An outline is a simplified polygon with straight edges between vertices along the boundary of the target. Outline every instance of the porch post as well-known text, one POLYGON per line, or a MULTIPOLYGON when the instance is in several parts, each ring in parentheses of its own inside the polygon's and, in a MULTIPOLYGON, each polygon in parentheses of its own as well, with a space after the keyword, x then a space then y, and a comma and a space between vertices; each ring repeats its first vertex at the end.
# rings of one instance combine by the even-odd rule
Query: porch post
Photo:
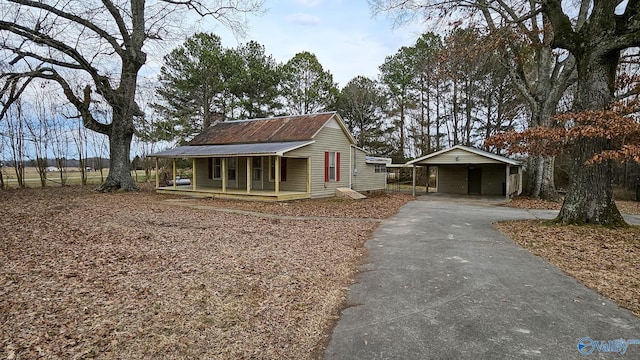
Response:
POLYGON ((414 163, 413 167, 412 182, 412 196, 416 196, 416 166, 414 163))
POLYGON ((172 160, 172 168, 173 184, 173 188, 175 189, 177 188, 176 179, 176 160, 174 157, 172 160))
POLYGON ((252 157, 247 157, 246 169, 247 175, 246 177, 247 179, 246 189, 247 193, 250 193, 251 187, 251 167, 252 157))
POLYGON ((307 193, 310 194, 311 194, 311 176, 312 170, 311 157, 307 158, 307 193))
POLYGON ((427 165, 426 168, 426 187, 425 192, 428 196, 429 191, 430 175, 429 169, 430 171, 429 165, 427 165))
POLYGON ((506 200, 509 200, 509 194, 510 170, 510 166, 511 165, 507 164, 505 166, 506 170, 505 173, 505 194, 506 200))
POLYGON ((197 180, 196 165, 196 158, 193 158, 192 161, 192 190, 194 190, 195 191, 197 187, 196 184, 197 180))
POLYGON ((281 158, 280 156, 276 156, 275 161, 275 172, 274 176, 275 182, 275 191, 276 197, 279 193, 280 181, 280 174, 281 158))
POLYGON ((227 172, 228 162, 228 158, 224 157, 226 158, 222 158, 222 177, 222 192, 225 193, 226 193, 227 183, 228 179, 227 176, 228 176, 227 172))
POLYGON ((157 190, 159 187, 159 161, 157 157, 155 159, 155 176, 156 174, 155 182, 155 186, 157 190))

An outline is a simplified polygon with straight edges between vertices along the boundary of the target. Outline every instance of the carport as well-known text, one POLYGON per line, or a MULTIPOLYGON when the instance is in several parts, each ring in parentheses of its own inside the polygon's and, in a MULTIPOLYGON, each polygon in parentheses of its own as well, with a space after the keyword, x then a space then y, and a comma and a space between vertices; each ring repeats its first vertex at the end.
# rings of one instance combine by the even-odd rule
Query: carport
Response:
POLYGON ((514 194, 519 195, 522 191, 522 173, 521 164, 515 160, 475 148, 460 145, 456 145, 451 148, 439 151, 408 162, 407 165, 413 166, 413 192, 415 196, 416 178, 416 170, 418 166, 426 166, 428 174, 430 167, 436 167, 436 192, 467 195, 504 196, 508 198, 514 194))

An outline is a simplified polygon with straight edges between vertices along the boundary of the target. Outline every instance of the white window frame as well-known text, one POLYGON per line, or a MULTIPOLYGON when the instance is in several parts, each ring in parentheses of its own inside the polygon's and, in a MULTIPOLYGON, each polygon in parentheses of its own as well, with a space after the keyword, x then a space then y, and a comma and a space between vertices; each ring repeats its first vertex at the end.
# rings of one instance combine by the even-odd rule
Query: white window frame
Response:
POLYGON ((229 158, 227 158, 227 180, 233 181, 237 180, 237 158, 233 157, 229 158), (232 175, 234 176, 232 178, 231 174, 232 175))
POLYGON ((222 158, 213 158, 212 165, 213 169, 212 170, 212 179, 219 180, 221 179, 222 173, 222 158))
POLYGON ((336 156, 337 152, 333 151, 330 151, 329 154, 329 167, 328 165, 329 171, 329 181, 336 181, 336 165, 337 161, 336 160, 336 156))

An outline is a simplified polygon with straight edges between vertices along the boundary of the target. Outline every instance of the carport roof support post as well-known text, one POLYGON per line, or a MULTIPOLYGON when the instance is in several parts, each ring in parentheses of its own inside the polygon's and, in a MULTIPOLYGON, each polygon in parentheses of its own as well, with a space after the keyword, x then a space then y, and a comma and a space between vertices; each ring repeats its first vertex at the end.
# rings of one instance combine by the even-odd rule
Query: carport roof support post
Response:
POLYGON ((505 164, 506 173, 505 174, 505 194, 506 200, 509 200, 510 191, 509 187, 510 179, 510 173, 511 165, 509 164, 505 164))
POLYGON ((416 197, 416 165, 413 165, 412 180, 412 196, 416 197))

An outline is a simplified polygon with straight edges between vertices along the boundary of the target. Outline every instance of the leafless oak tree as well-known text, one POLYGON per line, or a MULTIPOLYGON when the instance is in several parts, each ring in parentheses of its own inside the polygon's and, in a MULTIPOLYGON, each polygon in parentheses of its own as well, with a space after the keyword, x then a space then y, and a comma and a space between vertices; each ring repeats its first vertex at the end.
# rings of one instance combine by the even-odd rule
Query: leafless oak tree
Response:
POLYGON ((145 116, 135 99, 139 72, 147 60, 146 46, 170 36, 177 21, 187 19, 189 15, 209 17, 241 33, 245 25, 245 15, 262 10, 262 0, 5 0, 0 5, 0 60, 9 64, 9 70, 0 75, 0 119, 20 97, 27 95, 28 84, 35 79, 46 79, 58 85, 86 128, 109 136, 111 168, 108 176, 100 187, 100 191, 131 190, 138 189, 130 173, 130 151, 136 118, 145 116), (112 108, 112 117, 108 123, 96 119, 92 111, 97 102, 104 102, 112 108))

